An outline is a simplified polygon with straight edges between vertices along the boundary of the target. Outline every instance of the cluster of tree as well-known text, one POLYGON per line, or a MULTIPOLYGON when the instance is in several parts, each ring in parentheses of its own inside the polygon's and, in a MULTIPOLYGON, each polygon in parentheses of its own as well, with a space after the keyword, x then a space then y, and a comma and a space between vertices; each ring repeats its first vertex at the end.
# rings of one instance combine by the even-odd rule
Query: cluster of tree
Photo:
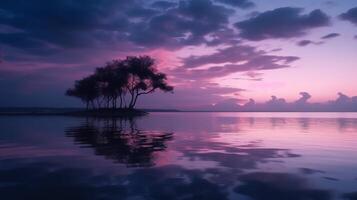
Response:
POLYGON ((169 92, 173 91, 173 87, 168 84, 166 74, 159 72, 155 67, 155 60, 148 56, 131 56, 120 60, 114 60, 108 63, 103 67, 97 68, 94 74, 91 75, 75 82, 74 88, 71 88, 66 91, 66 95, 80 98, 86 105, 86 109, 96 109, 105 108, 118 109, 116 108, 125 109, 133 109, 137 102, 139 96, 146 94, 152 93, 157 90, 161 90, 165 92, 169 92))

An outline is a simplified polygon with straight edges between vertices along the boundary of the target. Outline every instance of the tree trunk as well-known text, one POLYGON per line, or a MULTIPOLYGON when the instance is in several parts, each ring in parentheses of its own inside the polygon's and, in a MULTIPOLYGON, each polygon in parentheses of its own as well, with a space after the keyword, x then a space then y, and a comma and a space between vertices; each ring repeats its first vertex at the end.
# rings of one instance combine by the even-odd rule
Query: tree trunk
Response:
POLYGON ((130 91, 131 97, 131 99, 129 105, 129 109, 133 109, 134 105, 133 104, 135 97, 135 91, 130 91))
POLYGON ((122 109, 123 102, 122 95, 121 93, 120 95, 120 109, 122 109))
POLYGON ((116 98, 112 97, 112 107, 113 111, 115 108, 115 104, 116 98))
POLYGON ((125 108, 126 110, 127 106, 127 102, 126 98, 127 100, 126 95, 124 95, 123 98, 123 108, 125 108))
POLYGON ((135 107, 137 100, 139 96, 139 94, 136 94, 135 99, 133 103, 133 109, 135 107))
POLYGON ((94 100, 90 101, 92 102, 92 105, 93 109, 96 109, 96 105, 94 100))

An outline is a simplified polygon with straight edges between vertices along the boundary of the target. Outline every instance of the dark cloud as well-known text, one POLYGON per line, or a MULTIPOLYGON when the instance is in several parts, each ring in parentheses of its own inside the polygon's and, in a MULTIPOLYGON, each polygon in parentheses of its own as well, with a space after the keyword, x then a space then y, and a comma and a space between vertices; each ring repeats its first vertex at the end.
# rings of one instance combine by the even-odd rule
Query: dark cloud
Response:
POLYGON ((325 42, 319 41, 317 42, 309 40, 302 40, 296 43, 297 45, 302 47, 310 45, 320 45, 324 43, 325 42))
MULTIPOLYGON (((17 3, 9 0, 5 0, 0 3, 1 10, 0 21, 0 26, 7 26, 7 30, 15 29, 21 33, 5 32, 0 37, 0 41, 4 44, 18 48, 40 48, 47 49, 49 45, 59 47, 59 51, 71 48, 94 48, 103 47, 115 49, 127 42, 132 42, 143 47, 160 47, 169 48, 190 45, 208 43, 204 36, 208 34, 213 34, 227 28, 228 18, 235 10, 214 4, 209 0, 183 0, 178 2, 164 1, 153 1, 146 4, 139 0, 128 1, 122 0, 110 0, 101 2, 80 0, 74 2, 70 0, 44 2, 40 0, 17 3), (15 38, 23 38, 18 40, 15 38)), ((217 44, 217 39, 209 44, 217 44)))
POLYGON ((258 15, 247 20, 236 23, 235 25, 240 31, 240 35, 244 38, 250 40, 261 40, 275 38, 288 38, 300 36, 305 34, 308 30, 319 27, 329 25, 330 21, 329 17, 325 13, 320 10, 314 10, 307 14, 302 14, 303 9, 300 8, 284 7, 261 13, 258 15))
POLYGON ((225 7, 213 4, 210 0, 190 0, 186 1, 180 1, 177 7, 170 8, 163 13, 152 18, 146 23, 139 23, 134 26, 129 37, 130 40, 139 45, 153 47, 158 47, 175 48, 187 45, 195 45, 202 44, 207 42, 204 36, 210 33, 213 33, 222 29, 225 29, 228 23, 228 18, 234 11, 225 7))
POLYGON ((308 175, 317 174, 323 174, 327 172, 324 171, 315 169, 307 168, 300 168, 299 170, 304 174, 308 175))
POLYGON ((292 56, 279 56, 271 55, 267 54, 267 52, 255 49, 254 47, 243 45, 236 45, 238 46, 233 46, 223 49, 217 50, 219 51, 211 55, 197 56, 192 56, 187 58, 183 60, 184 64, 182 67, 175 69, 172 73, 177 76, 193 78, 206 79, 217 77, 222 77, 234 73, 239 72, 256 71, 285 68, 289 67, 291 63, 300 58, 292 56), (205 65, 210 65, 209 67, 203 68, 201 67, 205 65))
POLYGON ((177 3, 168 1, 155 1, 157 2, 153 2, 151 5, 153 8, 164 9, 164 10, 175 6, 177 5, 177 3))
POLYGON ((263 75, 263 73, 261 73, 253 71, 248 71, 250 72, 245 73, 245 75, 251 78, 257 78, 263 75))
POLYGON ((354 24, 357 25, 357 7, 353 8, 352 8, 346 12, 341 14, 340 17, 341 19, 349 21, 354 24))
POLYGON ((16 2, 8 0, 0 1, 0 23, 2 27, 7 27, 5 32, 0 32, 0 41, 2 48, 2 70, 31 70, 31 68, 62 68, 64 63, 80 64, 92 67, 95 65, 93 55, 96 55, 97 62, 103 58, 102 62, 108 59, 112 59, 112 54, 120 48, 129 51, 133 51, 133 46, 126 40, 130 17, 128 13, 133 7, 140 8, 136 1, 110 0, 98 2, 92 0, 86 1, 82 0, 76 1, 66 0, 42 1, 40 0, 16 2))
MULTIPOLYGON (((50 2, 38 0, 29 2, 25 1, 17 2, 6 0, 0 2, 0 7, 5 10, 7 14, 0 16, 0 23, 16 28, 23 31, 21 37, 25 38, 29 41, 40 41, 44 44, 51 44, 66 48, 81 47, 85 47, 95 45, 97 40, 96 38, 105 33, 119 29, 124 29, 128 24, 127 18, 122 14, 116 12, 117 8, 123 6, 129 6, 134 3, 125 4, 124 1, 107 1, 99 3, 95 1, 71 1, 67 0, 61 1, 56 0, 50 2)), ((19 41, 15 46, 21 45, 23 41, 19 41)))
MULTIPOLYGON (((0 100, 3 105, 40 105, 44 103, 50 106, 60 104, 61 101, 70 103, 64 105, 74 105, 63 97, 63 92, 70 83, 95 67, 102 65, 106 61, 116 57, 145 52, 157 49, 175 50, 192 45, 215 46, 221 45, 226 47, 211 55, 203 56, 193 56, 183 59, 183 65, 167 71, 179 84, 188 80, 208 84, 211 78, 223 77, 238 72, 253 72, 290 67, 291 63, 299 58, 294 56, 277 56, 248 45, 241 45, 241 38, 231 26, 229 19, 234 13, 237 8, 248 8, 254 5, 252 1, 246 0, 186 0, 176 1, 108 0, 99 2, 95 0, 60 0, 46 1, 38 0, 17 2, 10 0, 2 0, 0 4, 0 14, 1 72, 2 83, 9 86, 1 89, 9 94, 0 100), (44 89, 42 95, 35 91, 30 92, 29 85, 44 89), (27 71, 27 76, 20 73, 6 77, 8 71, 27 71), (42 99, 46 99, 46 91, 49 100, 36 100, 36 94, 42 99)), ((235 24, 241 29, 241 33, 244 38, 258 40, 267 38, 280 37, 284 38, 305 33, 310 28, 326 25, 329 21, 327 16, 318 9, 307 14, 303 14, 301 9, 295 8, 280 8, 275 10, 262 13, 257 13, 248 20, 235 24), (281 37, 277 32, 283 32, 281 37)), ((231 88, 210 85, 204 89, 193 87, 204 86, 197 84, 189 88, 189 93, 193 95, 197 93, 202 95, 206 92, 207 103, 216 103, 225 99, 223 95, 242 92, 235 91, 231 88)), ((195 97, 187 97, 184 89, 178 89, 178 94, 166 97, 179 104, 176 100, 182 98, 188 105, 192 99, 195 105, 200 103, 200 99, 195 97)), ((256 77, 245 75, 247 80, 257 81, 262 80, 260 76, 256 77)))
POLYGON ((340 34, 338 33, 331 33, 326 35, 322 37, 320 38, 322 39, 329 39, 334 38, 340 36, 340 34))
POLYGON ((306 46, 315 42, 311 41, 312 40, 302 40, 298 42, 297 45, 300 46, 306 46))
POLYGON ((237 80, 243 80, 258 81, 262 81, 263 79, 262 77, 263 73, 253 71, 249 71, 247 72, 240 75, 242 75, 247 77, 249 78, 234 78, 237 80))
POLYGON ((255 6, 255 5, 252 1, 248 0, 216 0, 214 1, 229 5, 234 7, 243 8, 251 8, 255 6))
POLYGON ((149 18, 157 14, 158 12, 155 10, 147 8, 139 7, 131 7, 133 8, 129 8, 126 12, 126 14, 129 16, 127 17, 141 18, 145 18, 143 19, 149 18))
POLYGON ((271 52, 278 52, 284 50, 281 48, 274 48, 276 49, 272 49, 271 52))
MULTIPOLYGON (((297 57, 292 57, 288 56, 288 57, 268 55, 265 51, 258 50, 253 47, 245 45, 238 45, 232 46, 224 49, 220 49, 215 53, 210 55, 198 56, 192 56, 184 59, 184 68, 195 68, 203 65, 210 64, 219 64, 228 62, 233 63, 243 62, 247 62, 251 65, 255 63, 259 63, 263 60, 269 60, 274 61, 273 63, 280 61, 283 61, 288 64, 298 59, 297 57)), ((265 68, 260 65, 255 68, 265 68)), ((268 62, 267 62, 269 64, 273 64, 268 62)))

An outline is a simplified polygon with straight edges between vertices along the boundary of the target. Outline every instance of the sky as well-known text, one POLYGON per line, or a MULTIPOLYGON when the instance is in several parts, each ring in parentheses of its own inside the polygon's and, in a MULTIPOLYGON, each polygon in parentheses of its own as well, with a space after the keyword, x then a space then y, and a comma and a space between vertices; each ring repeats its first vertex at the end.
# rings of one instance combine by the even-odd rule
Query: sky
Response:
POLYGON ((251 108, 263 110, 297 110, 301 108, 313 110, 332 110, 333 106, 346 111, 357 110, 357 11, 357 1, 353 0, 188 0, 52 0, 1 0, 0 7, 0 107, 24 106, 47 107, 77 107, 82 105, 80 101, 64 95, 66 89, 72 86, 75 81, 93 72, 96 67, 100 67, 110 60, 139 55, 149 55, 156 59, 157 68, 168 75, 169 83, 175 86, 174 94, 156 93, 138 100, 139 107, 148 108, 223 110, 247 110, 251 108))

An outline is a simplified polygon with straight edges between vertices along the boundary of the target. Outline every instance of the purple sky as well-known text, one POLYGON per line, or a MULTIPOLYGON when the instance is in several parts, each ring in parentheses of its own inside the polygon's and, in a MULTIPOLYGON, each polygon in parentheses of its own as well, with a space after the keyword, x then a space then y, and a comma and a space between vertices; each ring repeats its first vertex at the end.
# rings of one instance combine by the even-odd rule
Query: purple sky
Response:
POLYGON ((80 101, 64 96, 65 90, 72 85, 75 80, 92 73, 94 69, 115 58, 122 58, 128 55, 150 55, 157 59, 157 67, 169 75, 169 82, 175 86, 174 94, 156 94, 142 98, 138 103, 140 107, 157 108, 230 110, 274 110, 334 110, 357 111, 357 53, 357 1, 353 0, 301 0, 297 1, 275 0, 132 0, 55 0, 51 1, 33 0, 14 1, 10 0, 1 0, 0 5, 0 106, 49 106, 64 107, 81 106, 80 101))

